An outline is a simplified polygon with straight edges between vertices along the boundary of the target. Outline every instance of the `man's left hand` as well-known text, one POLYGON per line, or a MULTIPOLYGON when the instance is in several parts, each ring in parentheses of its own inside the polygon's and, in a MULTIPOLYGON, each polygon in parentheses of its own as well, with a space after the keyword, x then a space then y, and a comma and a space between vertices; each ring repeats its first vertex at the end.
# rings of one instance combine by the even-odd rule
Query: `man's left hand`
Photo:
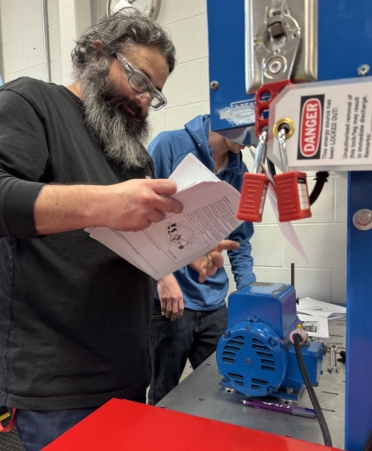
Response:
POLYGON ((208 277, 210 277, 214 275, 218 269, 222 268, 224 262, 223 257, 221 252, 224 250, 237 250, 240 246, 238 242, 230 240, 223 240, 214 248, 206 254, 196 260, 189 265, 190 267, 199 273, 199 282, 204 283, 208 277))

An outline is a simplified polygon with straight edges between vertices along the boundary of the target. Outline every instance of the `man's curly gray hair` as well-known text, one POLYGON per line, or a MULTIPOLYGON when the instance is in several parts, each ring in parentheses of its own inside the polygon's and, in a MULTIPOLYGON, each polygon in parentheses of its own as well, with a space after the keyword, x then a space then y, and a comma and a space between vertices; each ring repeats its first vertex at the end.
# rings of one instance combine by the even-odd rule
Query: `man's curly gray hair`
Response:
POLYGON ((104 57, 113 56, 119 52, 125 52, 129 50, 135 45, 142 45, 156 48, 164 57, 168 64, 170 74, 173 70, 175 65, 175 48, 169 36, 162 27, 152 20, 133 8, 124 8, 111 16, 102 18, 88 28, 77 41, 74 49, 71 53, 75 76, 79 77, 79 75, 91 63, 97 60, 97 52, 94 42, 98 40, 102 41, 102 51, 104 57))

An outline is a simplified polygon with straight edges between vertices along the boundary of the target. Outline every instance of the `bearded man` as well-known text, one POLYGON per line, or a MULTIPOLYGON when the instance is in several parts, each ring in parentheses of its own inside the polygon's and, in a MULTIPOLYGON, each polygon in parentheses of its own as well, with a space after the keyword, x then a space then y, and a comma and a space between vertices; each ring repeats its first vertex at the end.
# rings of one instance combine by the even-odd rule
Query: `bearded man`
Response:
MULTIPOLYGON (((86 227, 104 226, 124 231, 138 231, 164 219, 167 212, 180 213, 183 206, 170 197, 176 190, 175 182, 167 180, 153 180, 152 163, 143 145, 148 130, 147 119, 149 107, 158 110, 166 104, 162 89, 175 64, 175 48, 160 25, 130 9, 100 21, 89 28, 78 41, 72 54, 75 82, 67 87, 22 77, 3 86, 0 91, 0 402, 9 408, 17 408, 16 421, 19 436, 27 451, 39 450, 112 397, 144 402, 149 381, 149 333, 153 296, 153 279, 84 233, 86 227)), ((203 279, 223 263, 218 249, 195 264, 203 279)))

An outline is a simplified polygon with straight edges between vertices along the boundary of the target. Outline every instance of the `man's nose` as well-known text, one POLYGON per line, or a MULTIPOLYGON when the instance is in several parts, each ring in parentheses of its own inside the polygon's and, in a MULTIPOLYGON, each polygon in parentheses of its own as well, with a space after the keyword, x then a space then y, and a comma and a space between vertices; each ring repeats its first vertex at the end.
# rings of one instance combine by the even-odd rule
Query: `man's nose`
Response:
POLYGON ((146 92, 142 93, 136 93, 134 97, 138 101, 139 105, 143 108, 148 108, 149 105, 148 105, 150 94, 147 90, 146 92))

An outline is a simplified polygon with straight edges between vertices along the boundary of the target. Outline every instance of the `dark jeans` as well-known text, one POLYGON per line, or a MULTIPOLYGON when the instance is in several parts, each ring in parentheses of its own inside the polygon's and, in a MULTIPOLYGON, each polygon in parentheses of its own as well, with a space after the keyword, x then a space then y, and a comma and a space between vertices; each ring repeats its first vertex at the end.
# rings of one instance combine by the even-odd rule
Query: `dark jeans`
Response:
MULTIPOLYGON (((24 410, 18 409, 16 415, 16 427, 20 440, 27 451, 39 451, 44 447, 96 410, 99 407, 87 408, 63 410, 49 411, 24 410)), ((146 394, 144 391, 143 395, 131 400, 143 403, 146 403, 146 394)))
POLYGON ((155 298, 151 326, 151 365, 152 375, 148 401, 149 405, 155 405, 175 387, 177 386, 186 364, 188 357, 194 370, 215 351, 219 339, 226 330, 227 322, 227 310, 226 305, 219 309, 212 311, 196 311, 185 309, 182 318, 172 322, 161 314, 160 301, 155 298))

